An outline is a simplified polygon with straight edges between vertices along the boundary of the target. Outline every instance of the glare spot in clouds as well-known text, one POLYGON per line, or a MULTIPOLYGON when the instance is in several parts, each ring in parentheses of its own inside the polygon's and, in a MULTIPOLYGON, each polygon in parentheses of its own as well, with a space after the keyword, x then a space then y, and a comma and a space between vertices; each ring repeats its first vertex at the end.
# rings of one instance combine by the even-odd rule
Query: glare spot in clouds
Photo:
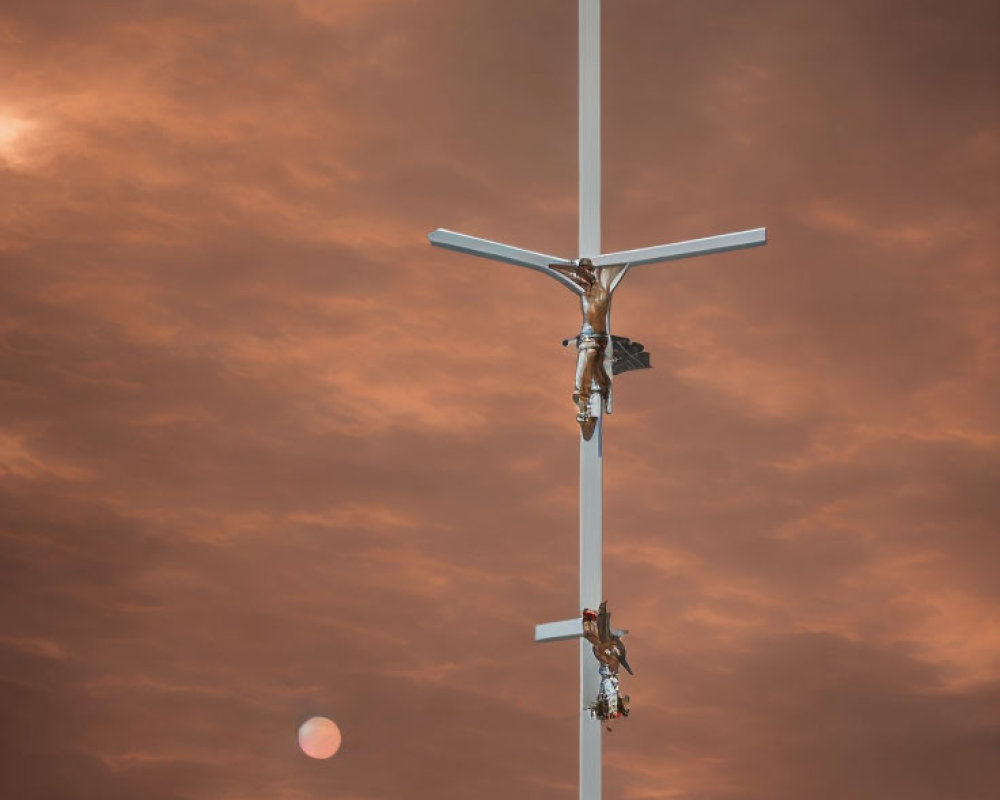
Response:
POLYGON ((20 146, 23 142, 25 134, 34 126, 26 120, 17 117, 4 114, 0 114, 0 159, 15 165, 21 161, 20 146))

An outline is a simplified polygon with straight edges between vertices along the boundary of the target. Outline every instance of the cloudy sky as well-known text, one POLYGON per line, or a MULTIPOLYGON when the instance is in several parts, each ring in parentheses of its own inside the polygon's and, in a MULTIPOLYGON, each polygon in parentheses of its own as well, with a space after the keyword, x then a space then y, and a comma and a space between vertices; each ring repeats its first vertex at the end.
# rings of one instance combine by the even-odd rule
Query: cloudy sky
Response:
MULTIPOLYGON (((21 800, 336 800, 576 798, 577 663, 572 643, 533 644, 533 624, 577 614, 576 427, 571 399, 573 356, 558 345, 580 325, 575 298, 542 275, 430 248, 424 234, 441 226, 573 258, 576 241, 576 3, 571 0, 12 0, 0 21, 0 795, 21 800), (345 744, 330 761, 310 760, 296 748, 296 728, 315 713, 338 721, 345 744)), ((604 0, 604 246, 611 251, 767 225, 768 247, 633 270, 616 297, 615 328, 649 349, 655 369, 620 377, 605 440, 605 594, 629 638, 633 715, 605 737, 605 797, 627 800, 986 800, 1000 781, 1000 273, 998 269, 1000 18, 995 2, 604 0)))

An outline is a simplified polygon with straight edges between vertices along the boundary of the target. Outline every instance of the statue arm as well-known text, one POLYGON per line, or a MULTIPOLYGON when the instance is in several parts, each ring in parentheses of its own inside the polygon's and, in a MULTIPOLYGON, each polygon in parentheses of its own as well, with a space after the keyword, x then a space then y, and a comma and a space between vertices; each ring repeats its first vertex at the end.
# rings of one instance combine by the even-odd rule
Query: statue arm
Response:
POLYGON ((606 600, 600 604, 597 623, 598 634, 602 641, 611 641, 610 613, 607 610, 606 600))
POLYGON ((552 271, 560 274, 572 281, 578 287, 582 290, 586 290, 586 286, 581 280, 578 274, 576 265, 572 265, 550 264, 548 268, 552 271))

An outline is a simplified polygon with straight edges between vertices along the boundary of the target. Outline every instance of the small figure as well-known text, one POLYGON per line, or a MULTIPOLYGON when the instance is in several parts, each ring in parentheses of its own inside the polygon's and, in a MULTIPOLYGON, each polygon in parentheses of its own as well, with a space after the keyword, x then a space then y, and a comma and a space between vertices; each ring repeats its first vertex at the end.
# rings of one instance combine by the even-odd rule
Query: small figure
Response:
POLYGON ((628 631, 620 630, 612 631, 610 627, 610 615, 603 601, 597 613, 591 609, 583 609, 583 636, 592 643, 594 655, 599 661, 600 686, 597 698, 589 708, 593 716, 603 721, 629 715, 629 697, 621 695, 619 688, 618 673, 619 664, 632 676, 632 670, 627 661, 625 647, 620 638, 628 631))
POLYGON ((624 630, 612 631, 610 627, 610 613, 606 609, 607 601, 602 601, 598 612, 588 609, 583 609, 583 635, 592 643, 594 655, 603 664, 607 664, 616 676, 619 664, 624 667, 630 675, 634 674, 627 661, 626 650, 620 637, 628 632, 624 630))
POLYGON ((603 411, 610 414, 611 379, 606 368, 607 351, 610 340, 608 324, 611 297, 616 280, 627 268, 626 264, 595 269, 590 259, 584 258, 571 265, 553 264, 549 268, 568 278, 581 289, 580 299, 583 318, 581 330, 577 337, 563 341, 565 346, 574 340, 578 350, 578 358, 573 399, 578 408, 577 420, 580 424, 585 439, 589 440, 596 425, 596 418, 591 414, 590 401, 595 385, 600 394, 603 411))

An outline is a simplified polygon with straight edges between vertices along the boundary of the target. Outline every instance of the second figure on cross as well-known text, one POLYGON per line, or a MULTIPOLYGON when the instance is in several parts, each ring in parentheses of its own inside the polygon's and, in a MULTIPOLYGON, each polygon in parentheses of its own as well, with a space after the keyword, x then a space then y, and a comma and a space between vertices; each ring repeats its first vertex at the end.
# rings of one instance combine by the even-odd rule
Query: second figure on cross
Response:
POLYGON ((620 630, 612 630, 610 626, 610 614, 605 600, 596 612, 591 609, 582 609, 583 635, 593 646, 593 652, 599 663, 600 684, 597 698, 589 707, 592 716, 606 722, 629 714, 629 696, 620 694, 618 676, 619 666, 623 666, 631 676, 632 670, 627 660, 625 648, 621 638, 628 631, 620 630))

